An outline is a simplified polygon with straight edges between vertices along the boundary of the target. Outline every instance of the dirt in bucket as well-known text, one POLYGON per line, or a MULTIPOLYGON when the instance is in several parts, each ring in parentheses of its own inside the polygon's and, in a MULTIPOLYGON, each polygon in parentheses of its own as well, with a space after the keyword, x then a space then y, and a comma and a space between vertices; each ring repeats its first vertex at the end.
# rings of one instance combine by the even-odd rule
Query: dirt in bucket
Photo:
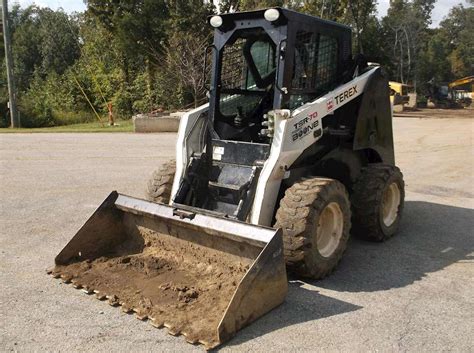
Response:
POLYGON ((93 290, 101 296, 106 296, 112 301, 116 300, 125 310, 134 310, 138 317, 150 319, 156 327, 166 326, 174 334, 183 334, 189 342, 200 342, 209 347, 218 345, 217 327, 240 281, 250 267, 251 260, 235 256, 216 250, 165 235, 157 238, 155 233, 152 240, 147 234, 143 235, 145 242, 141 252, 131 253, 135 246, 132 241, 124 243, 107 256, 56 267, 53 272, 71 280, 89 290, 93 290))

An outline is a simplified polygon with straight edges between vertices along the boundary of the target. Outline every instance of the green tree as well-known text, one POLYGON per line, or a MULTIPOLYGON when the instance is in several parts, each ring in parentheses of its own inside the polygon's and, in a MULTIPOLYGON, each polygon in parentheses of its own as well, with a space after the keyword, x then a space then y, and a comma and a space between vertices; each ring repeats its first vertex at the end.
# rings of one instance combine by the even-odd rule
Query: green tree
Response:
POLYGON ((117 44, 122 52, 128 57, 133 59, 140 55, 150 58, 154 58, 164 53, 164 48, 166 44, 167 34, 167 23, 169 16, 168 6, 164 0, 142 0, 138 1, 132 0, 87 0, 88 14, 92 17, 98 19, 107 30, 112 33, 117 44))
POLYGON ((174 106, 185 106, 191 103, 196 106, 203 97, 205 92, 203 79, 204 77, 203 65, 205 48, 212 43, 212 29, 206 22, 206 18, 211 15, 215 14, 216 10, 212 3, 201 0, 169 0, 170 15, 169 28, 170 34, 166 51, 165 62, 165 67, 163 77, 164 84, 171 89, 171 93, 174 101, 174 106))
POLYGON ((304 1, 290 0, 226 0, 220 0, 219 3, 219 10, 221 13, 241 11, 248 11, 267 8, 276 7, 283 7, 297 10, 302 8, 304 1))
POLYGON ((421 91, 424 91, 427 82, 433 79, 437 82, 446 82, 451 80, 452 76, 449 58, 450 51, 448 47, 444 33, 438 28, 430 31, 428 43, 425 50, 421 51, 419 61, 424 64, 419 66, 419 75, 418 75, 421 91))
POLYGON ((449 57, 453 78, 457 78, 474 74, 474 7, 466 7, 459 5, 452 8, 448 16, 440 23, 440 33, 446 44, 447 48, 450 52, 449 57))
POLYGON ((29 86, 29 84, 34 75, 36 68, 41 67, 42 59, 40 49, 39 20, 36 14, 37 8, 32 6, 22 10, 16 5, 10 13, 11 21, 14 25, 12 25, 12 49, 15 66, 15 74, 17 82, 17 89, 20 91, 26 90, 29 86))
POLYGON ((428 27, 431 23, 431 12, 434 6, 435 0, 392 0, 387 15, 383 20, 383 26, 385 27, 387 48, 392 54, 394 67, 393 66, 392 77, 396 80, 405 83, 412 83, 417 90, 418 75, 422 66, 420 59, 421 54, 426 47, 429 37, 429 31, 428 27))
POLYGON ((240 0, 238 7, 237 6, 238 11, 246 11, 251 10, 262 9, 272 7, 280 7, 285 5, 285 1, 283 0, 265 0, 261 1, 257 0, 240 0))
MULTIPOLYGON (((13 48, 22 120, 31 126, 59 124, 88 120, 93 116, 91 107, 100 114, 106 115, 108 103, 112 102, 115 115, 130 117, 132 113, 149 111, 161 108, 181 108, 189 104, 196 105, 204 98, 202 69, 204 49, 212 41, 212 30, 204 20, 217 11, 209 0, 87 0, 88 9, 85 13, 71 16, 62 12, 36 6, 24 8, 15 5, 10 13, 12 22, 13 48)), ((422 91, 422 83, 434 78, 440 82, 474 74, 474 11, 472 7, 455 6, 437 29, 430 29, 431 13, 435 0, 392 0, 387 16, 380 21, 375 15, 376 0, 221 0, 219 4, 219 12, 242 11, 281 6, 349 25, 354 31, 354 52, 364 53, 370 61, 379 62, 387 68, 393 79, 414 84, 422 91)), ((3 116, 7 96, 2 42, 0 49, 2 66, 0 70, 0 112, 3 116)))
POLYGON ((335 0, 331 1, 321 0, 303 0, 298 7, 297 10, 311 15, 330 20, 340 22, 342 23, 345 20, 347 11, 347 0, 335 0))
POLYGON ((146 67, 147 90, 151 90, 155 84, 156 74, 156 67, 161 64, 165 50, 168 33, 167 28, 169 16, 169 10, 165 0, 87 0, 88 7, 87 14, 90 18, 98 20, 113 37, 113 45, 117 46, 120 59, 117 61, 121 68, 125 85, 119 86, 123 96, 119 104, 122 110, 132 113, 133 109, 133 102, 128 88, 133 85, 135 75, 138 74, 136 67, 146 67))
POLYGON ((371 20, 374 25, 375 16, 376 4, 374 0, 353 0, 347 2, 348 9, 347 14, 349 18, 345 21, 351 24, 355 32, 357 52, 364 53, 364 41, 369 41, 370 38, 365 32, 371 20))
MULTIPOLYGON (((204 72, 204 60, 203 56, 206 47, 210 41, 210 36, 204 37, 199 41, 190 33, 183 33, 182 35, 176 36, 170 39, 170 45, 167 50, 166 61, 167 66, 166 75, 167 79, 171 82, 179 82, 178 92, 182 89, 190 93, 191 100, 196 108, 200 100, 205 95, 204 84, 205 77, 204 72)), ((171 83, 169 86, 172 87, 171 83)))
POLYGON ((168 3, 169 10, 168 33, 168 37, 175 37, 176 33, 191 33, 200 38, 206 37, 210 34, 211 30, 206 22, 206 18, 211 15, 215 14, 216 10, 212 2, 209 2, 201 0, 169 0, 168 3))
POLYGON ((13 22, 15 23, 13 35, 13 52, 18 85, 19 90, 24 90, 28 88, 30 82, 35 74, 37 74, 44 78, 51 72, 61 74, 78 59, 80 52, 78 45, 78 34, 79 28, 77 24, 73 19, 69 19, 68 15, 61 11, 53 11, 47 8, 40 8, 35 6, 31 6, 23 10, 17 9, 11 13, 15 18, 13 22))
POLYGON ((45 75, 51 72, 61 75, 80 57, 80 49, 78 41, 79 28, 76 17, 70 17, 65 13, 61 11, 54 11, 47 9, 41 9, 39 12, 40 21, 39 30, 40 42, 39 51, 42 59, 41 64, 41 73, 45 75))

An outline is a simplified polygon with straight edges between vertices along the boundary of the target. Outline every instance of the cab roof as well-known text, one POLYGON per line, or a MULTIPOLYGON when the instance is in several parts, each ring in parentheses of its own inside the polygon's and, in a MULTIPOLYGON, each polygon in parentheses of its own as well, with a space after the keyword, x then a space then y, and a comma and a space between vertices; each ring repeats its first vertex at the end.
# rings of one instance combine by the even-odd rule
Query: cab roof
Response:
MULTIPOLYGON (((278 7, 270 7, 278 10, 288 22, 295 22, 311 24, 316 24, 322 26, 331 27, 340 31, 342 30, 351 33, 352 31, 351 27, 333 21, 322 19, 318 17, 298 12, 284 8, 278 7)), ((264 14, 266 10, 271 8, 266 8, 260 10, 237 12, 233 13, 219 14, 225 21, 238 21, 256 19, 264 19, 264 14)), ((208 19, 209 20, 212 16, 209 16, 208 19)))

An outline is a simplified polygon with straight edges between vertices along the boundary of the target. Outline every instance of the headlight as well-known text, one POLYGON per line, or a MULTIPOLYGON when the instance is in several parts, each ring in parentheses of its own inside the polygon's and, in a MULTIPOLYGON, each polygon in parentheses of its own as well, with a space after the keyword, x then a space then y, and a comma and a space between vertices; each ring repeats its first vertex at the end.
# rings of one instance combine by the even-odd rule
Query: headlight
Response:
POLYGON ((220 27, 223 23, 223 20, 221 16, 216 15, 216 16, 211 17, 210 22, 211 26, 215 28, 216 28, 220 27))
POLYGON ((265 19, 270 22, 273 22, 279 19, 280 15, 280 12, 276 9, 269 9, 265 11, 264 16, 265 19))

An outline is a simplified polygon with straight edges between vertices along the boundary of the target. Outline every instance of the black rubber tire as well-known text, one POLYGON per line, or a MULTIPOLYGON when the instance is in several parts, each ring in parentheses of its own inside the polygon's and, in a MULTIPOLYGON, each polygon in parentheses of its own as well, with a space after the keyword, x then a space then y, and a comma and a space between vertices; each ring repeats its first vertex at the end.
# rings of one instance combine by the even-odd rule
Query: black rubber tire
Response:
POLYGON ((398 230, 403 211, 405 194, 403 176, 399 168, 395 166, 380 164, 371 164, 362 169, 360 176, 354 184, 351 198, 352 208, 352 213, 353 235, 366 240, 380 242, 387 240, 395 234, 398 230), (394 182, 397 183, 400 193, 400 202, 397 217, 391 226, 387 227, 383 221, 382 203, 384 194, 387 188, 394 182))
POLYGON ((148 200, 152 201, 157 203, 168 204, 170 200, 174 177, 176 170, 176 164, 174 160, 171 160, 161 165, 158 169, 154 171, 147 184, 146 195, 148 200))
POLYGON ((350 233, 351 223, 351 211, 349 199, 346 189, 343 184, 336 180, 325 178, 311 178, 297 182, 287 189, 276 214, 275 228, 283 228, 284 251, 287 267, 289 271, 301 277, 316 279, 322 279, 331 273, 338 265, 346 248, 350 233), (336 248, 330 256, 326 257, 322 256, 317 248, 316 235, 320 214, 330 202, 337 202, 342 212, 343 224, 342 236, 336 248))

